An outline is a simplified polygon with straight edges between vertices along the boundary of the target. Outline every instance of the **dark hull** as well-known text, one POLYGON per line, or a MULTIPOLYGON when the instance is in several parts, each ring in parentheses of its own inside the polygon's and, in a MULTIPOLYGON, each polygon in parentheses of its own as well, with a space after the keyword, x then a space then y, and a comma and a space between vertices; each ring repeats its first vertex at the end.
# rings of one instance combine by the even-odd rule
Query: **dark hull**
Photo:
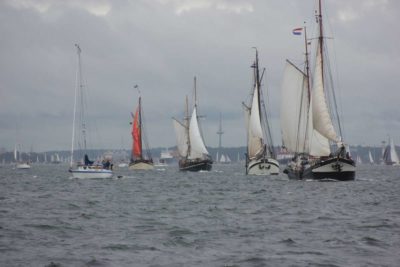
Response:
POLYGON ((298 171, 292 169, 288 167, 284 172, 288 175, 290 179, 295 179, 299 180, 306 179, 319 180, 328 179, 340 181, 351 181, 355 179, 355 164, 353 160, 349 159, 339 158, 340 159, 334 158, 327 158, 329 159, 319 161, 310 167, 306 168, 302 171, 298 170, 298 171))
POLYGON ((212 169, 212 165, 213 161, 211 160, 183 160, 179 161, 179 167, 180 171, 190 171, 194 172, 201 171, 209 171, 212 169))

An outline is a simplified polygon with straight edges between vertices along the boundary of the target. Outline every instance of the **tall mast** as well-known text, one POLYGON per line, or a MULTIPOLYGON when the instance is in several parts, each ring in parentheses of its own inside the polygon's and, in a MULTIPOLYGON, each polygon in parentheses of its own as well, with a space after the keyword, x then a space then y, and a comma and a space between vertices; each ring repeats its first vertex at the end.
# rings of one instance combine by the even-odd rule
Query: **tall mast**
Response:
POLYGON ((77 96, 78 86, 81 86, 80 69, 81 64, 80 63, 80 56, 81 50, 78 44, 75 44, 76 49, 77 47, 78 61, 78 67, 76 73, 76 83, 74 97, 74 109, 73 116, 72 135, 71 153, 70 166, 71 168, 73 164, 73 162, 74 144, 75 134, 75 128, 76 114, 77 96))
POLYGON ((309 101, 311 98, 311 93, 310 76, 309 59, 308 46, 307 33, 306 26, 304 26, 305 37, 304 42, 305 40, 305 48, 306 66, 307 84, 308 96, 309 101))
POLYGON ((186 128, 187 144, 188 145, 187 156, 186 156, 187 158, 190 154, 191 147, 190 145, 189 130, 189 126, 190 122, 189 118, 188 101, 188 97, 186 94, 186 104, 185 111, 186 115, 185 113, 186 128))
MULTIPOLYGON (((219 149, 218 149, 221 155, 222 151, 222 136, 224 133, 222 129, 222 117, 220 112, 219 131, 218 129, 217 133, 219 136, 219 149)), ((219 160, 217 157, 217 161, 219 160)))
POLYGON ((139 96, 139 109, 138 116, 139 116, 138 120, 139 128, 139 139, 140 155, 140 159, 144 158, 142 156, 142 119, 141 112, 142 114, 141 105, 141 96, 139 96))
POLYGON ((321 68, 322 82, 324 85, 324 76, 323 57, 323 32, 322 15, 321 0, 318 1, 319 6, 317 18, 317 21, 319 25, 319 39, 318 37, 319 45, 319 52, 321 56, 321 68))
POLYGON ((194 76, 194 106, 196 109, 197 105, 197 90, 196 86, 197 80, 196 76, 194 76))

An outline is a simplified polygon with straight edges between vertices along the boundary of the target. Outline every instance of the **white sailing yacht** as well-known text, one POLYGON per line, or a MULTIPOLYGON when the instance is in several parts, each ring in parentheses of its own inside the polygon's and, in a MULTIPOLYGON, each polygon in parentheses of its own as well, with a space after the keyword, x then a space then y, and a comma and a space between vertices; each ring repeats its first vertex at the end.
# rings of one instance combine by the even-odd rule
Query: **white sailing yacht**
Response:
POLYGON ((86 125, 84 107, 85 100, 83 91, 84 89, 82 76, 81 61, 81 50, 78 44, 75 44, 77 50, 78 60, 78 66, 76 76, 76 83, 74 101, 74 107, 72 131, 72 139, 71 152, 70 167, 69 171, 74 178, 111 178, 113 175, 111 159, 105 159, 100 163, 95 163, 88 158, 86 143, 87 145, 86 135, 86 125), (79 126, 81 130, 78 137, 82 140, 78 143, 80 143, 85 154, 83 162, 74 163, 74 154, 75 132, 75 126, 79 126), (78 123, 76 123, 78 94, 80 98, 79 101, 80 105, 79 110, 80 114, 78 123))
POLYGON ((31 164, 30 166, 29 161, 25 162, 23 162, 21 156, 20 158, 20 153, 17 148, 17 145, 15 145, 14 152, 14 159, 16 163, 16 169, 29 169, 31 168, 31 164))
POLYGON ((327 82, 331 80, 329 74, 330 67, 326 65, 324 40, 321 7, 321 0, 319 0, 318 10, 316 16, 319 27, 319 35, 317 39, 313 84, 311 84, 308 55, 308 44, 306 28, 304 26, 305 46, 306 63, 304 72, 287 60, 282 85, 282 95, 281 116, 282 136, 285 147, 291 152, 295 154, 293 159, 288 165, 284 172, 292 179, 331 179, 345 181, 355 179, 355 164, 346 150, 346 146, 343 142, 340 122, 336 106, 336 99, 333 87, 327 82), (332 105, 328 105, 327 90, 330 90, 331 97, 333 95, 332 105), (336 120, 336 131, 331 114, 335 114, 336 120), (330 110, 331 106, 335 110, 330 110))
POLYGON ((374 160, 370 150, 369 151, 369 155, 368 153, 369 158, 369 162, 372 166, 374 164, 374 160))
POLYGON ((204 143, 204 141, 200 131, 197 112, 198 107, 197 103, 196 80, 196 76, 194 79, 194 105, 191 117, 189 117, 188 110, 188 101, 186 96, 186 117, 184 118, 184 122, 181 122, 174 118, 173 117, 173 122, 175 130, 177 142, 178 152, 180 157, 179 164, 179 169, 182 171, 207 171, 211 170, 213 162, 211 156, 208 151, 204 143))
POLYGON ((395 148, 394 142, 392 138, 390 136, 388 144, 385 149, 383 156, 384 163, 387 165, 398 166, 400 165, 399 157, 395 148))
POLYGON ((275 175, 279 174, 279 164, 277 160, 273 146, 270 128, 265 107, 263 103, 263 97, 261 85, 262 77, 264 73, 260 76, 259 67, 258 52, 256 48, 256 56, 254 64, 252 66, 253 70, 254 84, 251 94, 251 99, 249 104, 247 105, 243 103, 245 114, 247 134, 247 145, 246 162, 245 166, 247 175, 275 175))

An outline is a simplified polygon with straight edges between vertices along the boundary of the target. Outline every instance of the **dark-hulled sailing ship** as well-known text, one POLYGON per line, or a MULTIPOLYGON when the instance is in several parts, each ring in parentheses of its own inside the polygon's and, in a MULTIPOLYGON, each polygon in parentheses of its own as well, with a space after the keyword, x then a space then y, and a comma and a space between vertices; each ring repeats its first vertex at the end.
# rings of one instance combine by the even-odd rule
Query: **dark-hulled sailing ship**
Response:
POLYGON ((194 104, 192 114, 189 118, 188 109, 188 101, 186 96, 186 115, 183 122, 178 121, 177 119, 173 118, 173 122, 175 130, 177 141, 177 145, 180 158, 179 161, 179 169, 182 171, 207 171, 211 170, 213 162, 212 158, 207 150, 203 140, 199 126, 197 111, 198 107, 197 103, 196 88, 196 76, 194 79, 194 104))
POLYGON ((347 151, 342 139, 342 131, 337 110, 335 93, 331 82, 330 69, 326 64, 326 60, 321 9, 321 0, 319 0, 316 15, 319 31, 316 47, 315 65, 312 84, 310 76, 307 33, 304 27, 306 61, 304 70, 300 69, 288 60, 286 63, 282 87, 281 125, 282 129, 282 137, 284 146, 294 153, 294 157, 284 171, 292 179, 330 179, 342 181, 355 180, 355 163, 347 151))

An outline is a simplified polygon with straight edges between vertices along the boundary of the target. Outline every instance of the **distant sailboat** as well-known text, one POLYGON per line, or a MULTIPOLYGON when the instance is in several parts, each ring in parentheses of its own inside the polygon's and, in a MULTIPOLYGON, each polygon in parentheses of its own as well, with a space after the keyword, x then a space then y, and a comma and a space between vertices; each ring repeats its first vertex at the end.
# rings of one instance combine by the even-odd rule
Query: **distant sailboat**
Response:
POLYGON ((16 163, 16 169, 30 169, 31 167, 29 163, 29 161, 25 162, 22 161, 22 156, 21 158, 20 153, 17 148, 17 145, 15 145, 14 152, 14 159, 16 163))
POLYGON ((259 70, 258 52, 256 48, 256 56, 254 64, 252 66, 253 69, 254 85, 252 92, 250 103, 249 105, 243 104, 245 112, 247 135, 246 169, 246 174, 251 175, 275 175, 279 174, 279 165, 273 147, 271 134, 265 108, 263 104, 261 83, 262 77, 259 70))
POLYGON ((199 125, 197 111, 198 105, 197 107, 196 76, 194 79, 194 105, 191 117, 189 117, 188 110, 188 102, 186 97, 186 116, 183 123, 174 118, 173 117, 173 122, 175 130, 177 141, 178 152, 180 157, 179 164, 179 169, 182 171, 200 171, 204 170, 208 171, 211 170, 213 162, 211 157, 205 146, 200 130, 199 125))
POLYGON ((90 160, 87 154, 87 150, 86 143, 87 145, 86 132, 86 125, 84 107, 85 100, 84 100, 82 72, 81 67, 81 51, 80 47, 76 44, 78 58, 77 79, 77 83, 75 89, 74 106, 74 110, 72 130, 72 139, 71 152, 70 167, 69 171, 74 178, 110 178, 113 176, 112 165, 110 158, 104 160, 101 165, 100 163, 96 164, 90 160), (74 151, 76 118, 77 110, 78 94, 80 97, 79 101, 80 105, 80 117, 79 126, 81 129, 79 136, 82 140, 83 149, 85 153, 84 157, 83 162, 74 163, 74 151))
POLYGON ((362 160, 361 156, 359 155, 358 154, 356 160, 357 164, 362 164, 363 163, 362 160))
POLYGON ((388 144, 385 149, 383 156, 383 160, 386 165, 389 165, 396 166, 400 165, 399 158, 399 157, 395 148, 394 142, 392 138, 390 136, 388 144))
POLYGON ((306 63, 304 72, 289 61, 286 64, 282 86, 281 122, 283 141, 289 151, 295 153, 293 160, 290 162, 284 172, 292 179, 330 179, 346 181, 355 179, 355 164, 346 151, 346 147, 342 140, 341 128, 338 113, 334 113, 336 104, 333 88, 330 94, 334 96, 333 105, 328 105, 329 102, 326 96, 330 79, 328 75, 330 67, 326 65, 324 40, 321 7, 321 0, 319 0, 319 9, 316 13, 317 22, 319 25, 319 32, 313 79, 313 84, 311 84, 308 56, 308 42, 306 32, 306 28, 299 28, 300 30, 304 29, 306 63), (336 118, 339 135, 335 129, 331 115, 333 112, 336 118))
POLYGON ((138 106, 134 115, 132 114, 133 119, 132 126, 132 133, 133 143, 132 150, 131 161, 129 165, 129 169, 134 170, 149 170, 154 169, 153 159, 150 154, 147 141, 143 143, 143 139, 147 140, 144 132, 143 121, 143 113, 141 101, 141 97, 139 97, 138 106), (146 153, 143 153, 143 145, 145 145, 145 149, 146 153))
POLYGON ((371 165, 374 164, 374 160, 370 150, 369 151, 369 155, 368 153, 369 158, 369 162, 371 165))

